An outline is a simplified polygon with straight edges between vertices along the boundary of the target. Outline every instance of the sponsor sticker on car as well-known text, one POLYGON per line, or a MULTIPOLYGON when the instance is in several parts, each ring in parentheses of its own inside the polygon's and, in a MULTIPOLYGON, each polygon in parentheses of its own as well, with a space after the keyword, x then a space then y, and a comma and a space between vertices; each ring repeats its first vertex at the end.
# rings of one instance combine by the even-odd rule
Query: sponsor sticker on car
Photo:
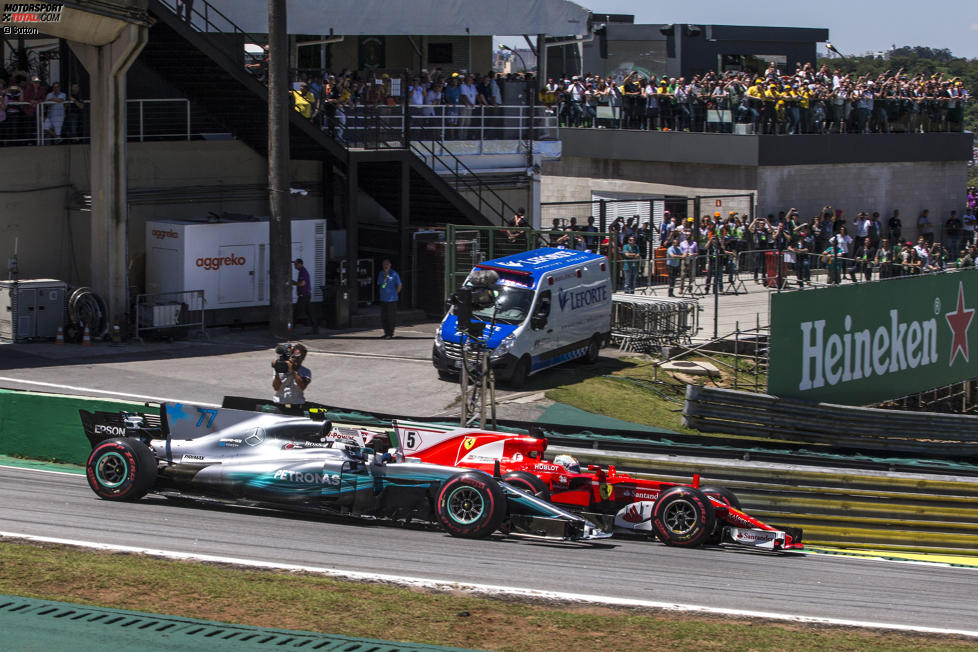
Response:
POLYGON ((783 542, 785 538, 784 532, 763 530, 751 528, 743 528, 729 527, 727 530, 732 542, 741 545, 770 549, 774 550, 776 543, 779 539, 783 542))

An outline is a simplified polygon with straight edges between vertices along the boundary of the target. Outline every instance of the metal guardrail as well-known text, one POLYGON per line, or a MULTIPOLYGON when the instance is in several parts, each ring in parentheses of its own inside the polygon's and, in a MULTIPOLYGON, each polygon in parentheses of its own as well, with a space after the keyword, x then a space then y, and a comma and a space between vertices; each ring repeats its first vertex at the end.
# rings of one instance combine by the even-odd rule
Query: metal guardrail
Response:
POLYGON ((682 424, 700 431, 769 438, 777 440, 829 446, 835 449, 846 449, 900 452, 960 459, 978 456, 978 416, 899 411, 810 402, 726 389, 688 385, 682 424))
POLYGON ((198 331, 206 338, 205 321, 206 302, 204 290, 193 290, 151 294, 140 294, 136 296, 135 325, 136 340, 143 342, 142 333, 172 331, 177 328, 187 332, 198 331))
MULTIPOLYGON (((131 142, 143 142, 147 140, 190 140, 194 138, 222 137, 231 138, 229 133, 207 131, 201 128, 199 116, 196 125, 190 101, 185 98, 147 98, 126 100, 127 116, 127 139, 131 142)), ((33 117, 21 112, 16 118, 9 117, 0 141, 13 145, 46 145, 90 142, 90 126, 85 114, 75 116, 58 111, 52 112, 52 107, 67 108, 66 104, 46 101, 35 105, 37 109, 33 117)), ((27 102, 10 102, 10 106, 28 106, 27 102)), ((85 105, 92 106, 87 99, 85 105)))
POLYGON ((555 140, 560 136, 553 117, 539 107, 512 105, 479 107, 411 106, 405 121, 404 105, 340 104, 328 114, 324 113, 309 119, 317 123, 321 120, 321 128, 346 146, 372 149, 403 148, 408 141, 474 141, 511 140, 529 141, 531 136, 537 140, 555 140), (419 113, 430 109, 431 115, 419 113))
MULTIPOLYGON (((573 449, 573 453, 582 463, 615 464, 618 469, 638 476, 662 481, 688 483, 693 474, 700 474, 702 484, 725 486, 735 493, 748 513, 774 525, 803 527, 805 545, 826 545, 860 549, 978 555, 978 479, 954 476, 923 476, 909 473, 873 472, 749 463, 739 460, 677 459, 674 455, 638 458, 625 454, 595 454, 573 449)), ((551 446, 551 452, 570 450, 551 446)))
POLYGON ((476 197, 475 205, 478 211, 484 215, 488 212, 497 219, 500 225, 505 225, 508 216, 514 215, 515 211, 502 197, 491 188, 460 159, 443 146, 439 148, 442 154, 436 152, 434 147, 424 142, 411 141, 411 152, 422 160, 431 168, 437 172, 436 161, 443 169, 452 173, 453 185, 456 191, 465 191, 472 192, 476 197), (445 158, 446 153, 451 160, 445 158))

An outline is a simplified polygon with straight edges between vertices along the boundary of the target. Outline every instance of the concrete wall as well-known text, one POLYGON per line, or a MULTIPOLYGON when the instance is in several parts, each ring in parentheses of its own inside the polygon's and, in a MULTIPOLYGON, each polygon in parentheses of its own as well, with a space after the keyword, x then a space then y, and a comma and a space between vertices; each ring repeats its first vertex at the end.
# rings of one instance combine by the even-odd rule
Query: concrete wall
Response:
POLYGON ((560 161, 544 163, 541 190, 541 202, 572 201, 590 201, 592 191, 684 196, 736 194, 755 192, 757 177, 756 167, 602 159, 564 156, 560 161))
POLYGON ((955 162, 916 162, 912 163, 892 163, 763 167, 758 169, 758 210, 762 213, 773 213, 795 206, 804 218, 811 217, 826 204, 845 211, 850 218, 859 210, 878 211, 885 218, 898 208, 905 227, 912 225, 911 233, 915 232, 917 214, 927 207, 935 224, 942 224, 952 210, 963 211, 967 174, 966 165, 955 162))
MULTIPOLYGON (((89 212, 81 210, 80 195, 89 193, 89 146, 83 145, 8 149, 0 160, 0 176, 4 181, 0 201, 0 259, 7 260, 18 238, 20 278, 56 278, 81 286, 90 282, 89 212)), ((130 201, 129 248, 131 283, 141 286, 143 275, 145 221, 169 218, 205 218, 209 212, 268 215, 266 161, 239 141, 183 141, 167 143, 130 143, 128 153, 130 201)), ((307 197, 292 197, 290 207, 293 217, 322 217, 322 196, 311 192, 307 197)), ((320 184, 322 178, 319 163, 298 160, 292 167, 293 183, 320 184)))
POLYGON ((806 219, 827 204, 851 214, 862 209, 889 215, 894 208, 900 209, 905 224, 915 219, 920 210, 929 207, 932 217, 942 222, 953 208, 962 211, 972 135, 967 133, 777 136, 745 136, 712 134, 666 133, 595 129, 562 129, 563 154, 560 160, 543 162, 542 202, 590 200, 592 191, 608 190, 623 193, 695 196, 746 193, 757 193, 757 210, 765 214, 796 207, 806 219))

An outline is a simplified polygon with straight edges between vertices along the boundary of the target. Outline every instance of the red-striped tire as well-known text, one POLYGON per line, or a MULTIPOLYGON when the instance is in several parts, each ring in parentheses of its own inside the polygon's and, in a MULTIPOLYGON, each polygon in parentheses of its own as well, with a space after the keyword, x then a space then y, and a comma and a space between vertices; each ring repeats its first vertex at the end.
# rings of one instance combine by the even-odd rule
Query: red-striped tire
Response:
POLYGON ((154 485, 157 475, 157 461, 154 452, 139 440, 120 438, 100 442, 91 453, 86 466, 86 477, 91 488, 101 499, 121 501, 134 501, 143 497, 154 485))
POLYGON ((498 529, 506 514, 505 497, 496 480, 487 475, 478 473, 462 473, 449 477, 439 488, 436 505, 437 518, 447 532, 453 536, 465 538, 485 538, 498 529))

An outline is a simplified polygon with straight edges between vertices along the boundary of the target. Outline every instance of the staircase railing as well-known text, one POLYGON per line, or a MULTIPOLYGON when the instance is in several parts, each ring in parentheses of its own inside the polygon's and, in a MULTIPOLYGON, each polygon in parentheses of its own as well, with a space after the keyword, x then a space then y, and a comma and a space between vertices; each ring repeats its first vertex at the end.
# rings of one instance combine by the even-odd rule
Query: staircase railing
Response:
POLYGON ((507 225, 507 216, 512 219, 516 212, 503 198, 490 187, 477 175, 458 157, 442 145, 441 149, 443 154, 447 154, 451 161, 447 160, 426 143, 411 141, 410 147, 413 154, 421 159, 431 168, 436 171, 434 163, 437 162, 441 168, 453 173, 453 186, 456 191, 464 190, 475 195, 477 200, 474 204, 482 215, 498 217, 498 225, 503 226, 507 225), (429 155, 433 164, 427 164, 429 155), (495 203, 490 203, 490 198, 495 203))
MULTIPOLYGON (((323 130, 346 148, 357 146, 369 149, 408 149, 438 174, 433 163, 438 162, 442 169, 452 175, 451 186, 458 192, 463 190, 475 195, 475 201, 469 200, 481 214, 498 218, 499 225, 507 224, 507 215, 514 216, 515 210, 462 161, 442 145, 440 150, 449 157, 449 161, 426 144, 409 141, 409 126, 405 118, 403 106, 366 106, 360 106, 348 116, 342 113, 337 116, 323 116, 323 130)), ((203 33, 213 32, 239 34, 249 43, 258 44, 261 40, 238 27, 232 20, 205 0, 197 0, 192 3, 178 5, 176 0, 156 0, 183 20, 195 31, 203 33)), ((267 85, 260 61, 258 65, 246 66, 262 84, 267 85)), ((532 107, 529 116, 531 134, 534 115, 532 107)), ((243 52, 241 61, 234 61, 235 65, 244 61, 243 52)))

